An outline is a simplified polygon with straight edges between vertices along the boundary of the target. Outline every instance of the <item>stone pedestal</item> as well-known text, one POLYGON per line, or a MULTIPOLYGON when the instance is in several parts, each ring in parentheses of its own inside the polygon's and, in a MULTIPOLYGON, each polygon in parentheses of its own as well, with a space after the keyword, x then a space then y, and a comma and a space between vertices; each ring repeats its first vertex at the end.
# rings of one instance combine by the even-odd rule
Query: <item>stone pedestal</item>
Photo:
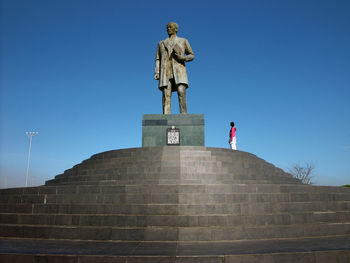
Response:
POLYGON ((167 145, 167 129, 174 127, 179 131, 180 146, 204 146, 205 142, 204 137, 204 114, 171 114, 167 115, 161 114, 143 114, 142 129, 142 147, 153 146, 163 146, 167 145))

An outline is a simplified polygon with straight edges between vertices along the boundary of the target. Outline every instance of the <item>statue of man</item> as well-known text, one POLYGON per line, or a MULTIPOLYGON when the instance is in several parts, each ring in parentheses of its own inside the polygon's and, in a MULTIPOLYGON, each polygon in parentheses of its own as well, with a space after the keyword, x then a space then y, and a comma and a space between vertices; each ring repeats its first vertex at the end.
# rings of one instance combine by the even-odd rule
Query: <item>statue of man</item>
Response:
POLYGON ((186 70, 185 63, 194 60, 194 55, 187 39, 178 37, 177 38, 178 26, 174 21, 167 24, 168 38, 159 42, 157 48, 156 59, 155 74, 154 76, 155 80, 159 80, 159 88, 162 92, 163 96, 162 95, 163 114, 171 114, 171 97, 173 92, 177 90, 181 114, 187 114, 186 94, 186 90, 188 87, 188 80, 186 70))

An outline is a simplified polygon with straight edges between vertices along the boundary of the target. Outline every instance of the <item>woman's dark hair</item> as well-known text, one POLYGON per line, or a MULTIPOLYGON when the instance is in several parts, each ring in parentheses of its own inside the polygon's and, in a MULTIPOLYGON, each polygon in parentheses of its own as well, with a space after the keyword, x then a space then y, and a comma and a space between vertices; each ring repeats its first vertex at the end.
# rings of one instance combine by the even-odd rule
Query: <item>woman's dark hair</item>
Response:
POLYGON ((234 122, 230 122, 230 124, 233 128, 234 125, 234 122))

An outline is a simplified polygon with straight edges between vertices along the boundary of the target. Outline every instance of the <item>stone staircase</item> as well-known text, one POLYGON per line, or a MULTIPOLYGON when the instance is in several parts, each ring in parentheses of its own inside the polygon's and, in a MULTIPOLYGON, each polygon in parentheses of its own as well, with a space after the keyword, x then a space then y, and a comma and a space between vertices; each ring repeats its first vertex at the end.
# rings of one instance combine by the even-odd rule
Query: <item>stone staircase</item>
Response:
POLYGON ((188 146, 169 147, 148 147, 117 150, 97 154, 50 180, 43 186, 26 188, 0 189, 0 237, 21 239, 132 242, 223 242, 314 238, 350 236, 350 192, 349 188, 304 185, 280 169, 249 153, 216 148, 188 146))

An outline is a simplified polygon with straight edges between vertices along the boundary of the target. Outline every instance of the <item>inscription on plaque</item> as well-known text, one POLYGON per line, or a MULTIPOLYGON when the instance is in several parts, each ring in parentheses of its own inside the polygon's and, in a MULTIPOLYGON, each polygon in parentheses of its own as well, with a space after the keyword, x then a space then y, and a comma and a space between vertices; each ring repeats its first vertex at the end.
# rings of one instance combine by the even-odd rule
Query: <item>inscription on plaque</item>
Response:
POLYGON ((172 128, 167 128, 167 132, 166 137, 167 145, 180 145, 180 130, 174 126, 170 127, 172 128))

